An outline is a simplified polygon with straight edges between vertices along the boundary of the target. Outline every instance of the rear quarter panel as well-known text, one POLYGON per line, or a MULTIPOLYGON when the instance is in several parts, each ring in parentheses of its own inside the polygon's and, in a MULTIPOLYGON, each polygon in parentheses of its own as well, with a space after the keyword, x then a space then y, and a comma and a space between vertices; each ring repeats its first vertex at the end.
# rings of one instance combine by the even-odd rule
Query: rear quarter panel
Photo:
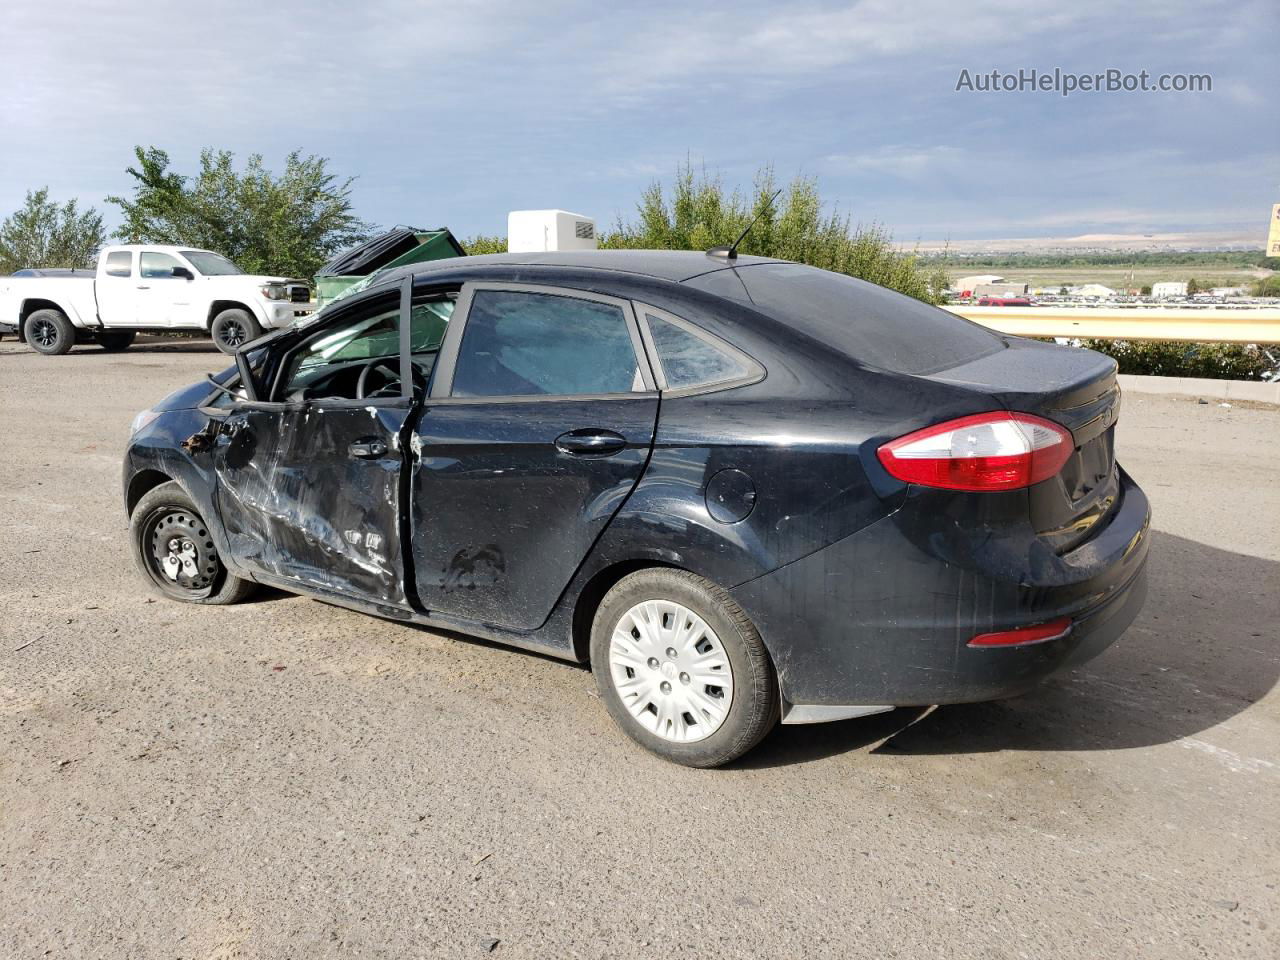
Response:
POLYGON ((922 420, 975 413, 982 400, 948 389, 863 370, 845 369, 839 389, 815 387, 814 382, 775 362, 764 382, 717 393, 662 399, 652 457, 644 476, 597 546, 592 562, 597 567, 628 560, 651 559, 685 568, 729 588, 795 561, 892 513, 905 498, 906 487, 883 472, 874 450, 887 439, 915 428, 922 420), (744 473, 755 495, 749 513, 740 519, 717 520, 707 505, 708 485, 726 469, 744 473))
POLYGON ((89 276, 83 277, 10 277, 0 278, 0 321, 17 325, 27 303, 36 300, 52 302, 67 315, 75 327, 97 326, 96 299, 94 295, 94 280, 89 276))

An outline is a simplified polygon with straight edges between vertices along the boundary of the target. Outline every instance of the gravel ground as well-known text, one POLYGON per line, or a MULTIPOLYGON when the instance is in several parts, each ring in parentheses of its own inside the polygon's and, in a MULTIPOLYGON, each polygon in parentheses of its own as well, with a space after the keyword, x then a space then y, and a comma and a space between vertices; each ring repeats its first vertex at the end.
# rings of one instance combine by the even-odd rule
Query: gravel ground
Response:
POLYGON ((1275 957, 1280 954, 1280 482, 1280 410, 1127 396, 1118 437, 1122 461, 1150 495, 1155 515, 1149 605, 1129 633, 1102 657, 1020 699, 778 730, 740 764, 718 772, 684 770, 640 752, 610 722, 585 669, 492 645, 393 624, 285 594, 226 609, 177 605, 152 596, 129 560, 119 484, 120 454, 131 416, 161 395, 226 363, 206 344, 145 343, 113 357, 88 347, 61 358, 42 358, 7 340, 0 355, 0 956, 129 958, 762 956, 925 957, 1275 957))

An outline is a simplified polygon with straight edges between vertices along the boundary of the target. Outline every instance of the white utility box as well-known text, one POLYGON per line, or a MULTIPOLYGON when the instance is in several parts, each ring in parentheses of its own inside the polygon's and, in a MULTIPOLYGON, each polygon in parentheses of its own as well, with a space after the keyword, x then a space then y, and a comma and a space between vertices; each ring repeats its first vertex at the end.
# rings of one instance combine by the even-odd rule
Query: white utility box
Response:
POLYGON ((595 223, 592 218, 562 210, 561 209, 510 211, 508 218, 508 251, 513 253, 576 250, 594 250, 598 246, 595 223))

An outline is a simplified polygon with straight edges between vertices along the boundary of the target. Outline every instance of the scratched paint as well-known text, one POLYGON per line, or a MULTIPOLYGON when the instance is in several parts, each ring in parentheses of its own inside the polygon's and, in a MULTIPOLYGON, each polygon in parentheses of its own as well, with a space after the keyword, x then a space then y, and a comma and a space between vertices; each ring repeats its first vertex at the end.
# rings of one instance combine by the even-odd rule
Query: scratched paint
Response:
POLYGON ((271 577, 299 578, 318 587, 408 607, 403 584, 398 528, 400 462, 395 456, 375 460, 352 458, 346 451, 351 443, 374 436, 390 445, 403 425, 404 412, 393 408, 316 408, 308 422, 306 411, 248 411, 228 419, 229 439, 214 454, 223 517, 235 561, 271 577))

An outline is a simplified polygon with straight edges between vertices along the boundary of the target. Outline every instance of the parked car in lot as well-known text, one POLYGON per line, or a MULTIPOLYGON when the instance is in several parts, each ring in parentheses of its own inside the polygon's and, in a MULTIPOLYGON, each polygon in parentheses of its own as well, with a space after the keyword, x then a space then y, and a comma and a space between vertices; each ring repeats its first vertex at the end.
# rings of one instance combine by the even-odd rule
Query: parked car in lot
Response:
POLYGON ((106 247, 100 253, 96 271, 40 269, 21 270, 9 277, 0 277, 0 323, 12 326, 33 349, 48 355, 66 354, 76 343, 95 343, 110 351, 128 348, 138 331, 196 331, 208 333, 223 352, 232 353, 240 344, 261 336, 265 330, 286 326, 313 311, 311 287, 303 280, 248 275, 228 259, 213 252, 177 246, 127 245, 106 247))
POLYGON ((977 301, 977 305, 982 306, 1028 306, 1032 305, 1032 301, 1028 297, 1015 296, 1003 297, 983 296, 977 301))
POLYGON ((215 605, 245 599, 259 582, 395 620, 460 631, 592 665, 605 707, 632 738, 660 755, 695 767, 722 764, 750 749, 775 724, 833 720, 908 706, 983 700, 1023 693, 1051 672, 1099 653, 1133 621, 1144 599, 1149 514, 1146 496, 1117 464, 1112 441, 1120 401, 1113 361, 1094 352, 1000 335, 943 311, 857 279, 783 261, 671 252, 603 251, 485 256, 400 267, 306 321, 240 348, 235 368, 179 391, 138 415, 124 461, 124 494, 136 562, 155 590, 176 600, 215 605))

